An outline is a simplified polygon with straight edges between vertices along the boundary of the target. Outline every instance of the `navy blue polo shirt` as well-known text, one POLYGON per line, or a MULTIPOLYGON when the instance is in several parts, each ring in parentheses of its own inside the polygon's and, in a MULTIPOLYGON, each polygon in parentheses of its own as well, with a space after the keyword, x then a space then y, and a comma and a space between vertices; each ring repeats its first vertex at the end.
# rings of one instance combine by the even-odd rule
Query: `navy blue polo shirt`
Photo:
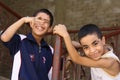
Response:
POLYGON ((13 67, 11 80, 49 80, 48 78, 48 74, 52 65, 52 59, 53 57, 52 52, 53 52, 51 47, 44 41, 44 40, 43 38, 41 42, 39 43, 41 43, 40 47, 37 43, 31 33, 26 36, 23 36, 16 34, 14 36, 9 42, 4 43, 6 47, 7 46, 9 48, 11 56, 12 56, 13 60, 13 67))

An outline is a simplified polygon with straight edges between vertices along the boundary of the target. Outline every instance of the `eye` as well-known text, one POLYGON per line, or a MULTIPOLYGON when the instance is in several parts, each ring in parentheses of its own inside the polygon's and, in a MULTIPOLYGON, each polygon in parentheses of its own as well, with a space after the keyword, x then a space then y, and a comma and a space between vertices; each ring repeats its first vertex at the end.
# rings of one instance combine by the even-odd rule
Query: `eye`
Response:
POLYGON ((50 21, 46 19, 42 19, 41 17, 36 18, 39 20, 37 21, 42 21, 47 24, 51 23, 50 22, 50 21))
POLYGON ((42 18, 40 17, 38 17, 38 20, 42 20, 42 18))
POLYGON ((44 20, 45 23, 49 24, 49 21, 48 20, 44 20))
POLYGON ((95 45, 99 44, 97 43, 97 42, 93 44, 95 45))
POLYGON ((93 43, 94 46, 96 46, 100 43, 98 42, 93 43))
POLYGON ((84 50, 88 49, 88 46, 83 46, 83 48, 84 50))

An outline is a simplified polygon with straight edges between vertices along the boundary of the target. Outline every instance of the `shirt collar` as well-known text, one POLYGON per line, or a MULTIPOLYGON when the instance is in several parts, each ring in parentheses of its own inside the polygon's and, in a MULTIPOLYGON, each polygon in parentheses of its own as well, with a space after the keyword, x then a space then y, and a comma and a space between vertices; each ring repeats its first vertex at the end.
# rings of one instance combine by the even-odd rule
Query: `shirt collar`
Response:
MULTIPOLYGON (((35 39, 32 34, 33 33, 29 33, 27 36, 27 39, 37 44, 36 40, 35 39)), ((42 47, 47 46, 48 46, 48 45, 44 39, 42 39, 41 42, 40 42, 42 47)))

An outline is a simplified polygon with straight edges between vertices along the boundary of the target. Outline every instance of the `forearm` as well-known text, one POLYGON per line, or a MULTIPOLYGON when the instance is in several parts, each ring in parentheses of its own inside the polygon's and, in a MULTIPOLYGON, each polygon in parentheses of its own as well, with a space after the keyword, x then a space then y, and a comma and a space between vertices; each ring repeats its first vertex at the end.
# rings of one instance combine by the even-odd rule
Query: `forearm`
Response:
POLYGON ((8 42, 13 36, 16 32, 24 23, 24 18, 21 18, 21 19, 17 21, 6 29, 4 32, 3 34, 2 32, 1 39, 3 42, 8 42))

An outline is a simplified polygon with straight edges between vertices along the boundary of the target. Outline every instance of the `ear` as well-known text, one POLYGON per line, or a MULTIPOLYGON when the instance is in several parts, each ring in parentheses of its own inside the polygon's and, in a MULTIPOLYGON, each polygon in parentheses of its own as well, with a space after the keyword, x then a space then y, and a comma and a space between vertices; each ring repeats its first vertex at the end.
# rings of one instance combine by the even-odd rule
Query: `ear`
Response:
POLYGON ((51 27, 53 26, 49 27, 48 32, 49 33, 51 33, 53 31, 53 27, 51 27))
POLYGON ((103 36, 102 39, 103 44, 105 45, 106 43, 105 36, 103 36))

